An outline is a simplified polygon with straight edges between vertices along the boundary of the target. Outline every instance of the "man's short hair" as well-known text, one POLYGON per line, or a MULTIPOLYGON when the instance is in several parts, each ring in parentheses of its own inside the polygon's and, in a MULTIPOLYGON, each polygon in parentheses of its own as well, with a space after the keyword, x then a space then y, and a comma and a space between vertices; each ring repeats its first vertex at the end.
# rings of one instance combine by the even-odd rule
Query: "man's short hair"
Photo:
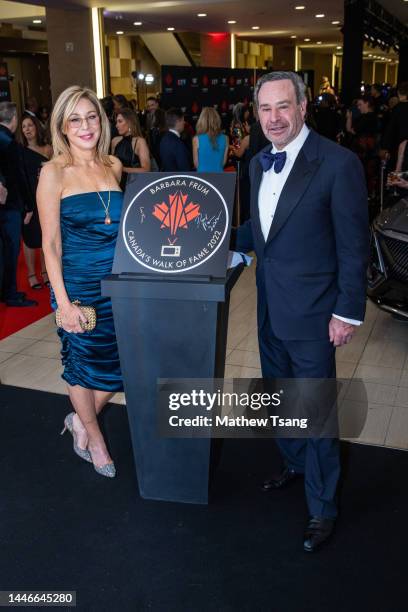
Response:
POLYGON ((17 115, 17 107, 15 103, 9 102, 0 102, 0 123, 10 124, 13 118, 13 117, 17 115))
POLYGON ((275 71, 266 74, 259 79, 256 84, 254 92, 254 98, 255 104, 258 109, 259 106, 258 101, 259 91, 264 84, 271 81, 290 80, 294 87, 296 95, 297 103, 299 104, 305 100, 306 100, 306 86, 302 78, 296 73, 292 71, 275 71))
POLYGON ((399 94, 404 96, 408 96, 408 81, 406 81, 398 84, 398 92, 399 94))
POLYGON ((362 95, 358 97, 357 100, 361 100, 369 105, 370 108, 374 109, 375 105, 375 103, 373 97, 369 95, 362 95))
POLYGON ((168 129, 175 128, 176 125, 178 121, 184 118, 184 113, 178 108, 170 108, 170 109, 166 111, 166 125, 168 129))

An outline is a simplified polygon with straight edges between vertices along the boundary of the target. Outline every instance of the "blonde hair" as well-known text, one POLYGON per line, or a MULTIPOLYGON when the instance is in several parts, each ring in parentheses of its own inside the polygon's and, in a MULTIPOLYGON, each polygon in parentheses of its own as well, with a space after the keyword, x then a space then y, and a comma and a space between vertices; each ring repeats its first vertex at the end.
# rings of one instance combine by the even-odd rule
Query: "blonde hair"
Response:
POLYGON ((73 159, 68 140, 64 133, 66 130, 68 119, 81 99, 87 99, 93 104, 99 116, 101 133, 96 148, 96 158, 104 164, 108 166, 112 165, 108 154, 111 137, 111 133, 110 124, 106 114, 95 92, 86 87, 82 87, 77 85, 73 85, 64 90, 57 99, 51 116, 50 123, 52 145, 54 153, 53 160, 61 156, 65 157, 66 165, 73 165, 73 159))
POLYGON ((217 137, 221 131, 221 118, 218 112, 212 107, 204 107, 201 112, 196 125, 196 134, 208 134, 212 145, 213 149, 217 149, 217 137))

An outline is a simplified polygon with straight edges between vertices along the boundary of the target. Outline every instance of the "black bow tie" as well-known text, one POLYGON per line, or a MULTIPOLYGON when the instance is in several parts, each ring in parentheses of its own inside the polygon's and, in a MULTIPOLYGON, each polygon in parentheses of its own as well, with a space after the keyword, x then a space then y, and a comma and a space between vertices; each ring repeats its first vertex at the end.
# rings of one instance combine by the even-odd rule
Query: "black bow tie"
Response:
POLYGON ((287 155, 285 151, 281 152, 273 153, 267 151, 263 151, 260 157, 260 161, 264 172, 268 171, 274 166, 275 173, 280 173, 284 166, 286 161, 287 155))

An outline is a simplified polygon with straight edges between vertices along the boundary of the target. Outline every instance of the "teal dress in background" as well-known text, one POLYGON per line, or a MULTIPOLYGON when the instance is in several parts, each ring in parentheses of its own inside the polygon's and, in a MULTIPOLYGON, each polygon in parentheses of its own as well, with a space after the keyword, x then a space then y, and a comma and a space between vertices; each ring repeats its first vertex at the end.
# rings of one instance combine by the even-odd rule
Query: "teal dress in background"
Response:
POLYGON ((226 147, 227 147, 227 137, 223 134, 218 134, 216 141, 216 147, 214 150, 212 143, 208 134, 200 134, 198 137, 199 148, 198 146, 198 165, 197 172, 223 172, 224 165, 223 161, 226 147))
MULTIPOLYGON (((60 216, 62 248, 62 268, 65 287, 71 301, 79 300, 81 304, 95 307, 97 319, 96 326, 93 331, 76 334, 67 332, 61 328, 57 330, 62 343, 61 355, 64 368, 62 378, 71 385, 79 385, 88 389, 116 392, 123 390, 118 351, 110 299, 101 296, 101 280, 111 273, 123 199, 122 192, 112 190, 109 211, 112 224, 105 224, 105 211, 97 193, 91 192, 68 196, 61 199, 60 216)), ((108 191, 99 192, 107 205, 108 199, 108 191)), ((54 309, 58 306, 51 291, 51 302, 54 309)))

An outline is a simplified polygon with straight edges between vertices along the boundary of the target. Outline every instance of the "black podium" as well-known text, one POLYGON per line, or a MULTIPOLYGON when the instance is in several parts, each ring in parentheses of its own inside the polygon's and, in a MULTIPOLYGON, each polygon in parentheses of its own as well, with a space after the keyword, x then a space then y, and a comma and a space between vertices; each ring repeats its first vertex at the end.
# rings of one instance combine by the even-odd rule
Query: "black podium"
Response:
POLYGON ((207 504, 209 485, 219 452, 220 441, 209 438, 167 438, 159 436, 157 406, 158 379, 175 379, 224 378, 230 292, 242 271, 243 265, 226 272, 230 224, 235 178, 222 175, 174 175, 151 174, 138 179, 127 191, 112 275, 102 281, 102 293, 111 298, 127 404, 128 415, 140 494, 148 499, 207 504))
POLYGON ((217 460, 220 440, 202 439, 168 439, 159 437, 157 420, 157 380, 167 378, 222 378, 224 374, 230 292, 244 266, 240 266, 229 273, 225 281, 216 280, 206 283, 187 280, 151 280, 114 275, 103 281, 103 293, 111 297, 125 389, 128 414, 140 494, 143 498, 206 504, 208 499, 209 480, 217 460))

